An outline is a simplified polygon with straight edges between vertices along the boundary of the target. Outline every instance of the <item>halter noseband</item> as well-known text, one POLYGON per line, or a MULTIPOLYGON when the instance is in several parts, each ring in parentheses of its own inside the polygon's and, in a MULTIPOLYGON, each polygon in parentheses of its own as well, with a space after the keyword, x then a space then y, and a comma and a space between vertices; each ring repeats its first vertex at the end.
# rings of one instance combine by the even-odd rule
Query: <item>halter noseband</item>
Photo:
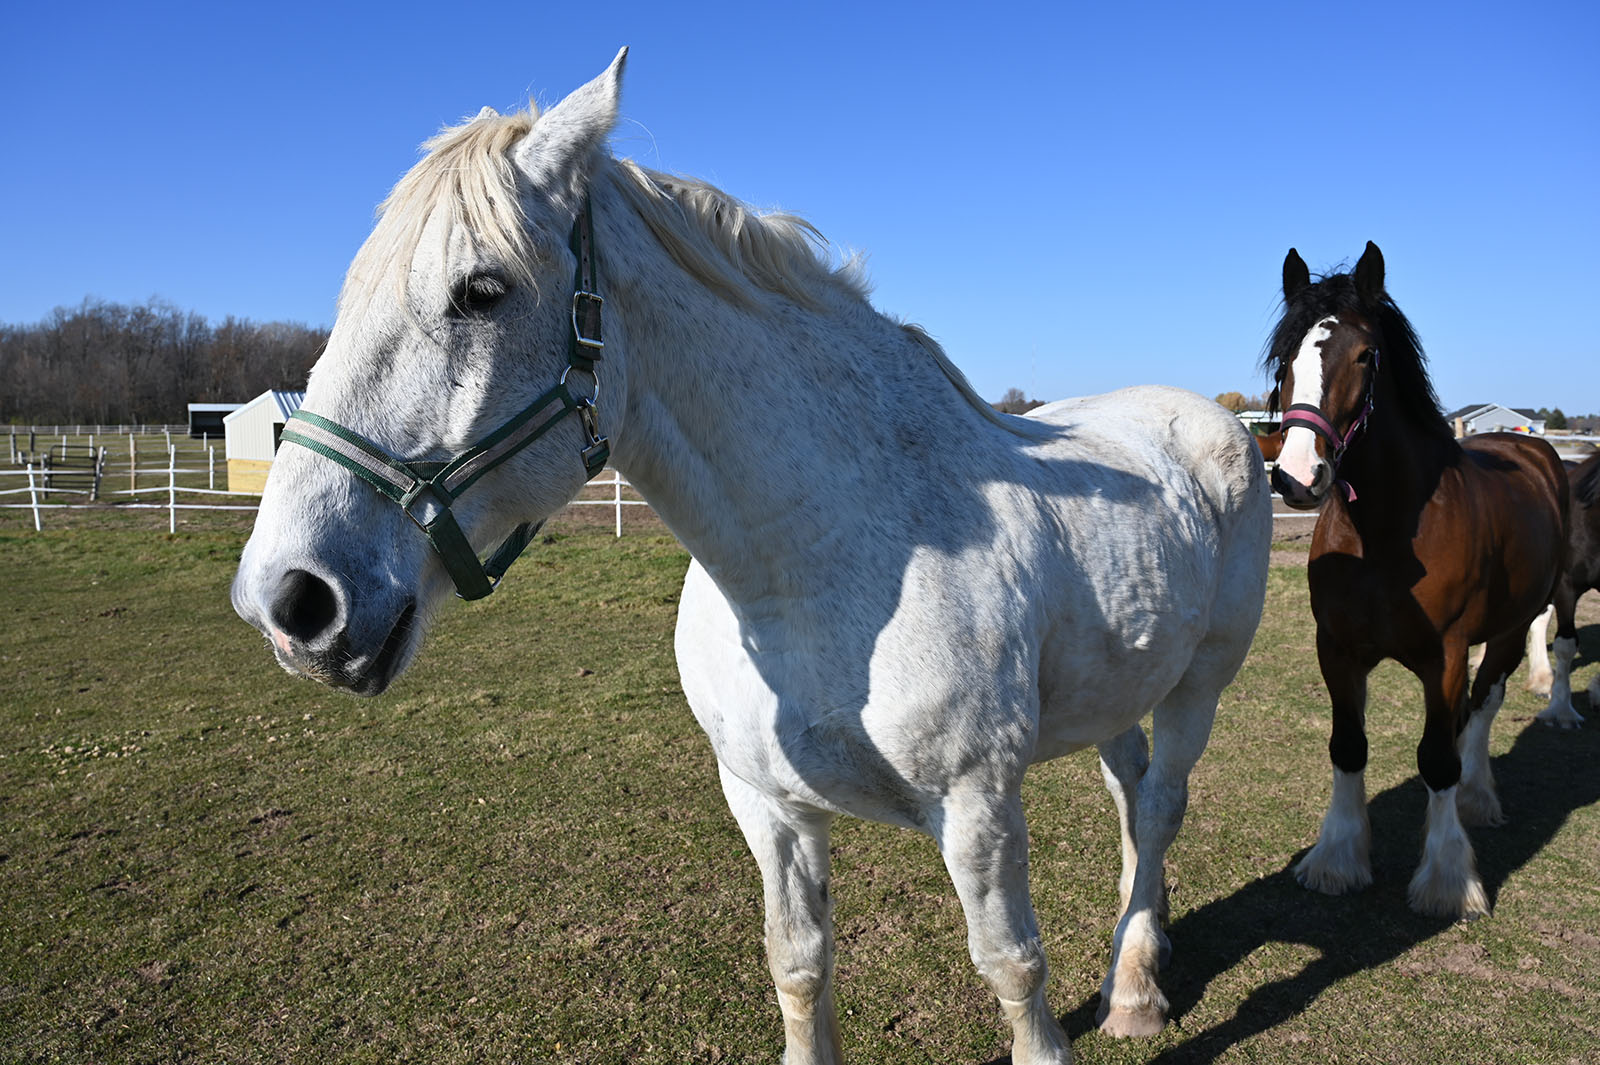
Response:
POLYGON ((599 381, 596 364, 602 356, 601 297, 596 291, 592 213, 586 196, 568 243, 577 260, 568 347, 568 365, 555 385, 482 441, 452 459, 441 461, 404 461, 393 457, 370 440, 319 415, 298 409, 290 416, 280 439, 307 448, 344 466, 389 499, 395 501, 426 536, 451 577, 460 598, 474 601, 491 593, 507 569, 533 539, 542 523, 520 523, 486 561, 480 561, 450 507, 478 479, 548 432, 569 414, 577 414, 585 443, 579 451, 588 480, 602 471, 609 457, 609 440, 599 432, 597 406, 599 381), (593 397, 575 396, 567 385, 574 370, 594 379, 593 397), (538 415, 556 404, 560 408, 540 421, 538 415))
MULTIPOLYGON (((1332 452, 1329 457, 1330 465, 1336 475, 1344 453, 1357 434, 1367 423, 1375 408, 1374 391, 1378 372, 1380 352, 1374 348, 1372 361, 1368 371, 1365 399, 1362 410, 1342 437, 1337 434, 1330 420, 1321 408, 1313 404, 1294 404, 1285 409, 1279 428, 1286 430, 1297 425, 1308 429, 1325 440, 1332 452)), ((1357 498, 1355 490, 1348 482, 1340 480, 1349 502, 1357 498)))

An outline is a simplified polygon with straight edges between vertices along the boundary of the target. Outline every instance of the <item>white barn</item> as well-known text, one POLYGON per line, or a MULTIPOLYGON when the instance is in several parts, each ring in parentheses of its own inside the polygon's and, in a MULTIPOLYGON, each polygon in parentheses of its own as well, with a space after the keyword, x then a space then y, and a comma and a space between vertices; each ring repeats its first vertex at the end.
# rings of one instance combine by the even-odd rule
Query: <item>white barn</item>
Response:
POLYGON ((305 395, 303 391, 268 390, 224 417, 229 490, 234 491, 259 492, 263 490, 267 474, 276 452, 283 427, 291 414, 300 407, 305 395))
POLYGON ((1497 404, 1476 404, 1458 409, 1447 416, 1453 427, 1459 424, 1458 435, 1473 435, 1479 433, 1502 431, 1545 434, 1545 420, 1538 417, 1534 411, 1508 408, 1497 404))

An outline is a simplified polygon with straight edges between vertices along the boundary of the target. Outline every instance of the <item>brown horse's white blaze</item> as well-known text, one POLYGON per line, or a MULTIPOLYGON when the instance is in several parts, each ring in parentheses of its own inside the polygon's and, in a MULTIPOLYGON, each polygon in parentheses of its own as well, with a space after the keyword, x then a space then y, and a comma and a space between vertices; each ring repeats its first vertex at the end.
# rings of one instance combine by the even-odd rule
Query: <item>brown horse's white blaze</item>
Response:
MULTIPOLYGON (((1276 482, 1286 501, 1293 505, 1316 504, 1326 492, 1333 478, 1332 466, 1318 451, 1319 437, 1306 425, 1293 425, 1283 428, 1283 443, 1277 459, 1279 471, 1292 482, 1285 492, 1282 477, 1276 482)), ((1330 316, 1315 324, 1301 342, 1294 358, 1292 378, 1292 393, 1288 398, 1290 404, 1322 408, 1325 402, 1323 383, 1323 344, 1333 336, 1333 327, 1339 324, 1337 317, 1330 316)))

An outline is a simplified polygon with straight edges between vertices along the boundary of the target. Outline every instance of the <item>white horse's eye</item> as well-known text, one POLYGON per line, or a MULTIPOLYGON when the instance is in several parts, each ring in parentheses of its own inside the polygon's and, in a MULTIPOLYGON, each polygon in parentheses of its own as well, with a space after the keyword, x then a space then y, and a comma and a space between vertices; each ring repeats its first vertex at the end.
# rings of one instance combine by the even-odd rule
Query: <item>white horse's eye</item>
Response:
POLYGON ((450 296, 450 312, 456 316, 487 313, 509 293, 510 287, 506 280, 498 275, 489 273, 469 275, 456 284, 450 296))

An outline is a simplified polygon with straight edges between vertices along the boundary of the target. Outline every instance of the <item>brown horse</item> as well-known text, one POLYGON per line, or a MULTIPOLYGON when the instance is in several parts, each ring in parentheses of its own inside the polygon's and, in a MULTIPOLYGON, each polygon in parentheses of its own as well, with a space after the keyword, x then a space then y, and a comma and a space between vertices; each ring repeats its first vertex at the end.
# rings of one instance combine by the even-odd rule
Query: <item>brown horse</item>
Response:
POLYGON ((1416 761, 1430 794, 1423 857, 1408 889, 1411 908, 1433 916, 1477 916, 1489 909, 1464 825, 1503 822, 1488 759, 1488 729, 1502 701, 1506 676, 1520 663, 1527 626, 1551 600, 1565 553, 1568 484, 1558 456, 1542 439, 1512 434, 1485 434, 1457 443, 1438 405, 1414 330, 1385 291, 1383 255, 1370 241, 1354 270, 1312 281, 1306 265, 1292 248, 1283 265, 1285 310, 1268 346, 1267 364, 1276 377, 1273 406, 1283 405, 1284 447, 1271 479, 1292 507, 1324 506, 1315 529, 1308 572, 1319 662, 1332 704, 1333 798, 1316 843, 1295 868, 1302 885, 1331 894, 1357 889, 1372 882, 1363 773, 1368 755, 1364 723, 1367 675, 1384 657, 1396 659, 1422 681, 1426 715, 1416 761), (1468 695, 1468 647, 1486 641, 1485 658, 1468 695))
MULTIPOLYGON (((1566 564, 1554 597, 1553 610, 1557 623, 1554 669, 1544 648, 1549 615, 1543 615, 1534 625, 1529 642, 1531 657, 1529 687, 1550 696, 1547 708, 1538 715, 1538 720, 1563 728, 1580 727, 1584 720, 1571 703, 1571 668, 1577 649, 1575 614, 1577 600, 1590 589, 1600 591, 1600 454, 1593 455, 1568 471, 1572 496, 1566 564)), ((1590 710, 1600 707, 1600 673, 1592 680, 1588 693, 1590 710)))
POLYGON ((1252 432, 1252 437, 1262 454, 1264 461, 1271 462, 1277 460, 1281 451, 1283 440, 1283 434, 1281 430, 1266 433, 1258 432, 1252 432))

